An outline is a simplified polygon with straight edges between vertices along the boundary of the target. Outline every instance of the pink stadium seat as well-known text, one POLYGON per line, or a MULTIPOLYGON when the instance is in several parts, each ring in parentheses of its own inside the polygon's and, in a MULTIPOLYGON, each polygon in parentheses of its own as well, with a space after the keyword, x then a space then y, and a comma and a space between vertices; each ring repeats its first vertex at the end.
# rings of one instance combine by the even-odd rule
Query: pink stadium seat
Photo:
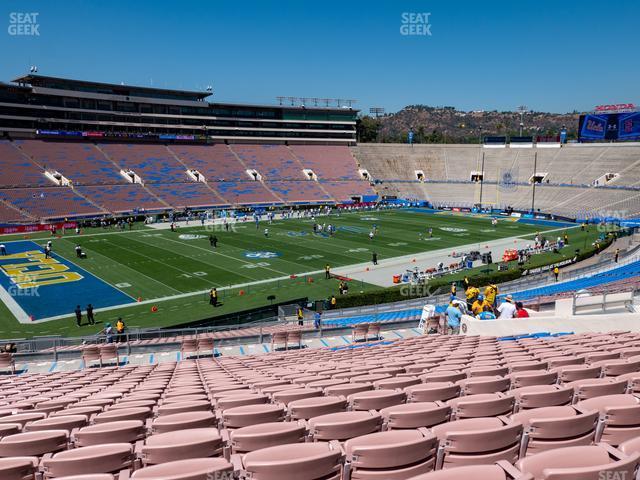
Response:
POLYGON ((262 449, 246 454, 242 460, 243 470, 255 480, 271 480, 276 478, 280 480, 340 480, 343 457, 340 447, 328 442, 320 443, 304 443, 283 445, 262 449))
POLYGON ((472 418, 445 423, 431 428, 432 432, 436 435, 440 442, 438 453, 437 468, 448 468, 467 465, 488 464, 501 460, 512 462, 518 459, 523 428, 521 423, 506 423, 502 420, 497 418, 472 418))
POLYGON ((521 459, 516 463, 516 467, 523 472, 532 475, 537 480, 556 479, 560 480, 602 478, 632 478, 640 462, 640 453, 627 456, 618 451, 608 449, 604 446, 596 445, 592 446, 580 446, 555 449, 546 451, 521 459))

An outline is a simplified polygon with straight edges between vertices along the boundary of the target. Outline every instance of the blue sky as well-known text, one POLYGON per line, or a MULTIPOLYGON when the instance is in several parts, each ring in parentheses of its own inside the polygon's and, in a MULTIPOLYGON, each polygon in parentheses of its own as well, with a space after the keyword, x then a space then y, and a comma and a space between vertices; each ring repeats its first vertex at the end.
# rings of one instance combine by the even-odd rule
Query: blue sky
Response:
POLYGON ((213 84, 215 100, 274 104, 277 95, 358 99, 357 107, 364 110, 377 105, 393 112, 409 104, 448 105, 463 109, 512 110, 522 103, 535 110, 561 112, 592 109, 595 104, 640 102, 637 85, 639 70, 637 26, 640 20, 640 2, 631 0, 612 2, 584 0, 461 1, 347 0, 299 1, 241 0, 161 0, 57 1, 3 0, 0 4, 0 80, 7 81, 37 65, 40 74, 171 88, 200 89, 213 84), (8 33, 11 12, 37 12, 40 36, 13 36, 8 33), (401 35, 402 12, 428 13, 431 36, 401 35))

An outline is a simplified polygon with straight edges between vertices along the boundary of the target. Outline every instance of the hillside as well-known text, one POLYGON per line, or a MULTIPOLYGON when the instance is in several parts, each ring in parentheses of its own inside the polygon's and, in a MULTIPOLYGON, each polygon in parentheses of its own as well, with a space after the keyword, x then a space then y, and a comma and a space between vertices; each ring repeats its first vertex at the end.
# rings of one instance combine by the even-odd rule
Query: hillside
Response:
MULTIPOLYGON (((374 118, 366 115, 359 120, 359 142, 385 142, 402 143, 407 141, 408 130, 413 129, 415 143, 477 143, 481 135, 519 135, 520 114, 516 112, 476 111, 460 111, 452 107, 433 107, 421 105, 410 105, 396 113, 374 118)), ((569 139, 576 138, 579 113, 560 114, 541 112, 527 112, 524 116, 524 126, 523 135, 540 136, 557 136, 562 127, 566 126, 569 139)))

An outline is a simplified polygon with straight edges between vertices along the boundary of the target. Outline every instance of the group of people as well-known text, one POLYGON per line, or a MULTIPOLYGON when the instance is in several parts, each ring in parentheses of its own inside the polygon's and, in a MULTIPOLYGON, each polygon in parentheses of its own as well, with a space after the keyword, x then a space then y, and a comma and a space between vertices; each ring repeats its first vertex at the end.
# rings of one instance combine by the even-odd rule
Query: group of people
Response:
POLYGON ((497 286, 493 284, 487 285, 481 293, 479 288, 471 284, 468 278, 465 276, 464 283, 466 287, 465 291, 466 303, 457 298, 457 285, 454 281, 451 286, 451 290, 450 301, 445 313, 447 318, 447 326, 450 333, 455 334, 459 333, 460 323, 463 314, 471 315, 481 320, 524 318, 529 317, 528 313, 521 302, 514 302, 512 295, 507 295, 502 302, 498 305, 498 298, 499 290, 497 286))
MULTIPOLYGON (((124 341, 124 334, 127 327, 121 317, 116 320, 115 328, 109 323, 105 323, 104 328, 96 335, 100 336, 104 336, 107 343, 112 343, 114 339, 118 342, 124 341)), ((88 322, 88 325, 96 325, 93 306, 90 302, 85 309, 88 322)), ((83 314, 81 306, 77 305, 74 311, 76 319, 76 323, 78 327, 82 326, 83 314)))

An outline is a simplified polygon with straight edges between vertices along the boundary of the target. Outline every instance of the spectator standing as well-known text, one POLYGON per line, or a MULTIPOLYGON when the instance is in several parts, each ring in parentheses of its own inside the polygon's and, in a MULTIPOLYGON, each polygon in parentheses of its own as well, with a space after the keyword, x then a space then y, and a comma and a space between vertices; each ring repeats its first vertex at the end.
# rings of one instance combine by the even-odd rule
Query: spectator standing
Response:
POLYGON ((516 318, 526 318, 530 317, 528 312, 523 306, 522 302, 516 302, 516 318))
POLYGON ((460 322, 462 314, 457 304, 451 301, 446 310, 447 326, 447 330, 449 334, 458 334, 460 327, 460 322))
POLYGON ((504 302, 498 307, 499 317, 501 319, 511 319, 515 317, 516 311, 516 307, 513 302, 513 298, 511 295, 507 295, 504 302))

